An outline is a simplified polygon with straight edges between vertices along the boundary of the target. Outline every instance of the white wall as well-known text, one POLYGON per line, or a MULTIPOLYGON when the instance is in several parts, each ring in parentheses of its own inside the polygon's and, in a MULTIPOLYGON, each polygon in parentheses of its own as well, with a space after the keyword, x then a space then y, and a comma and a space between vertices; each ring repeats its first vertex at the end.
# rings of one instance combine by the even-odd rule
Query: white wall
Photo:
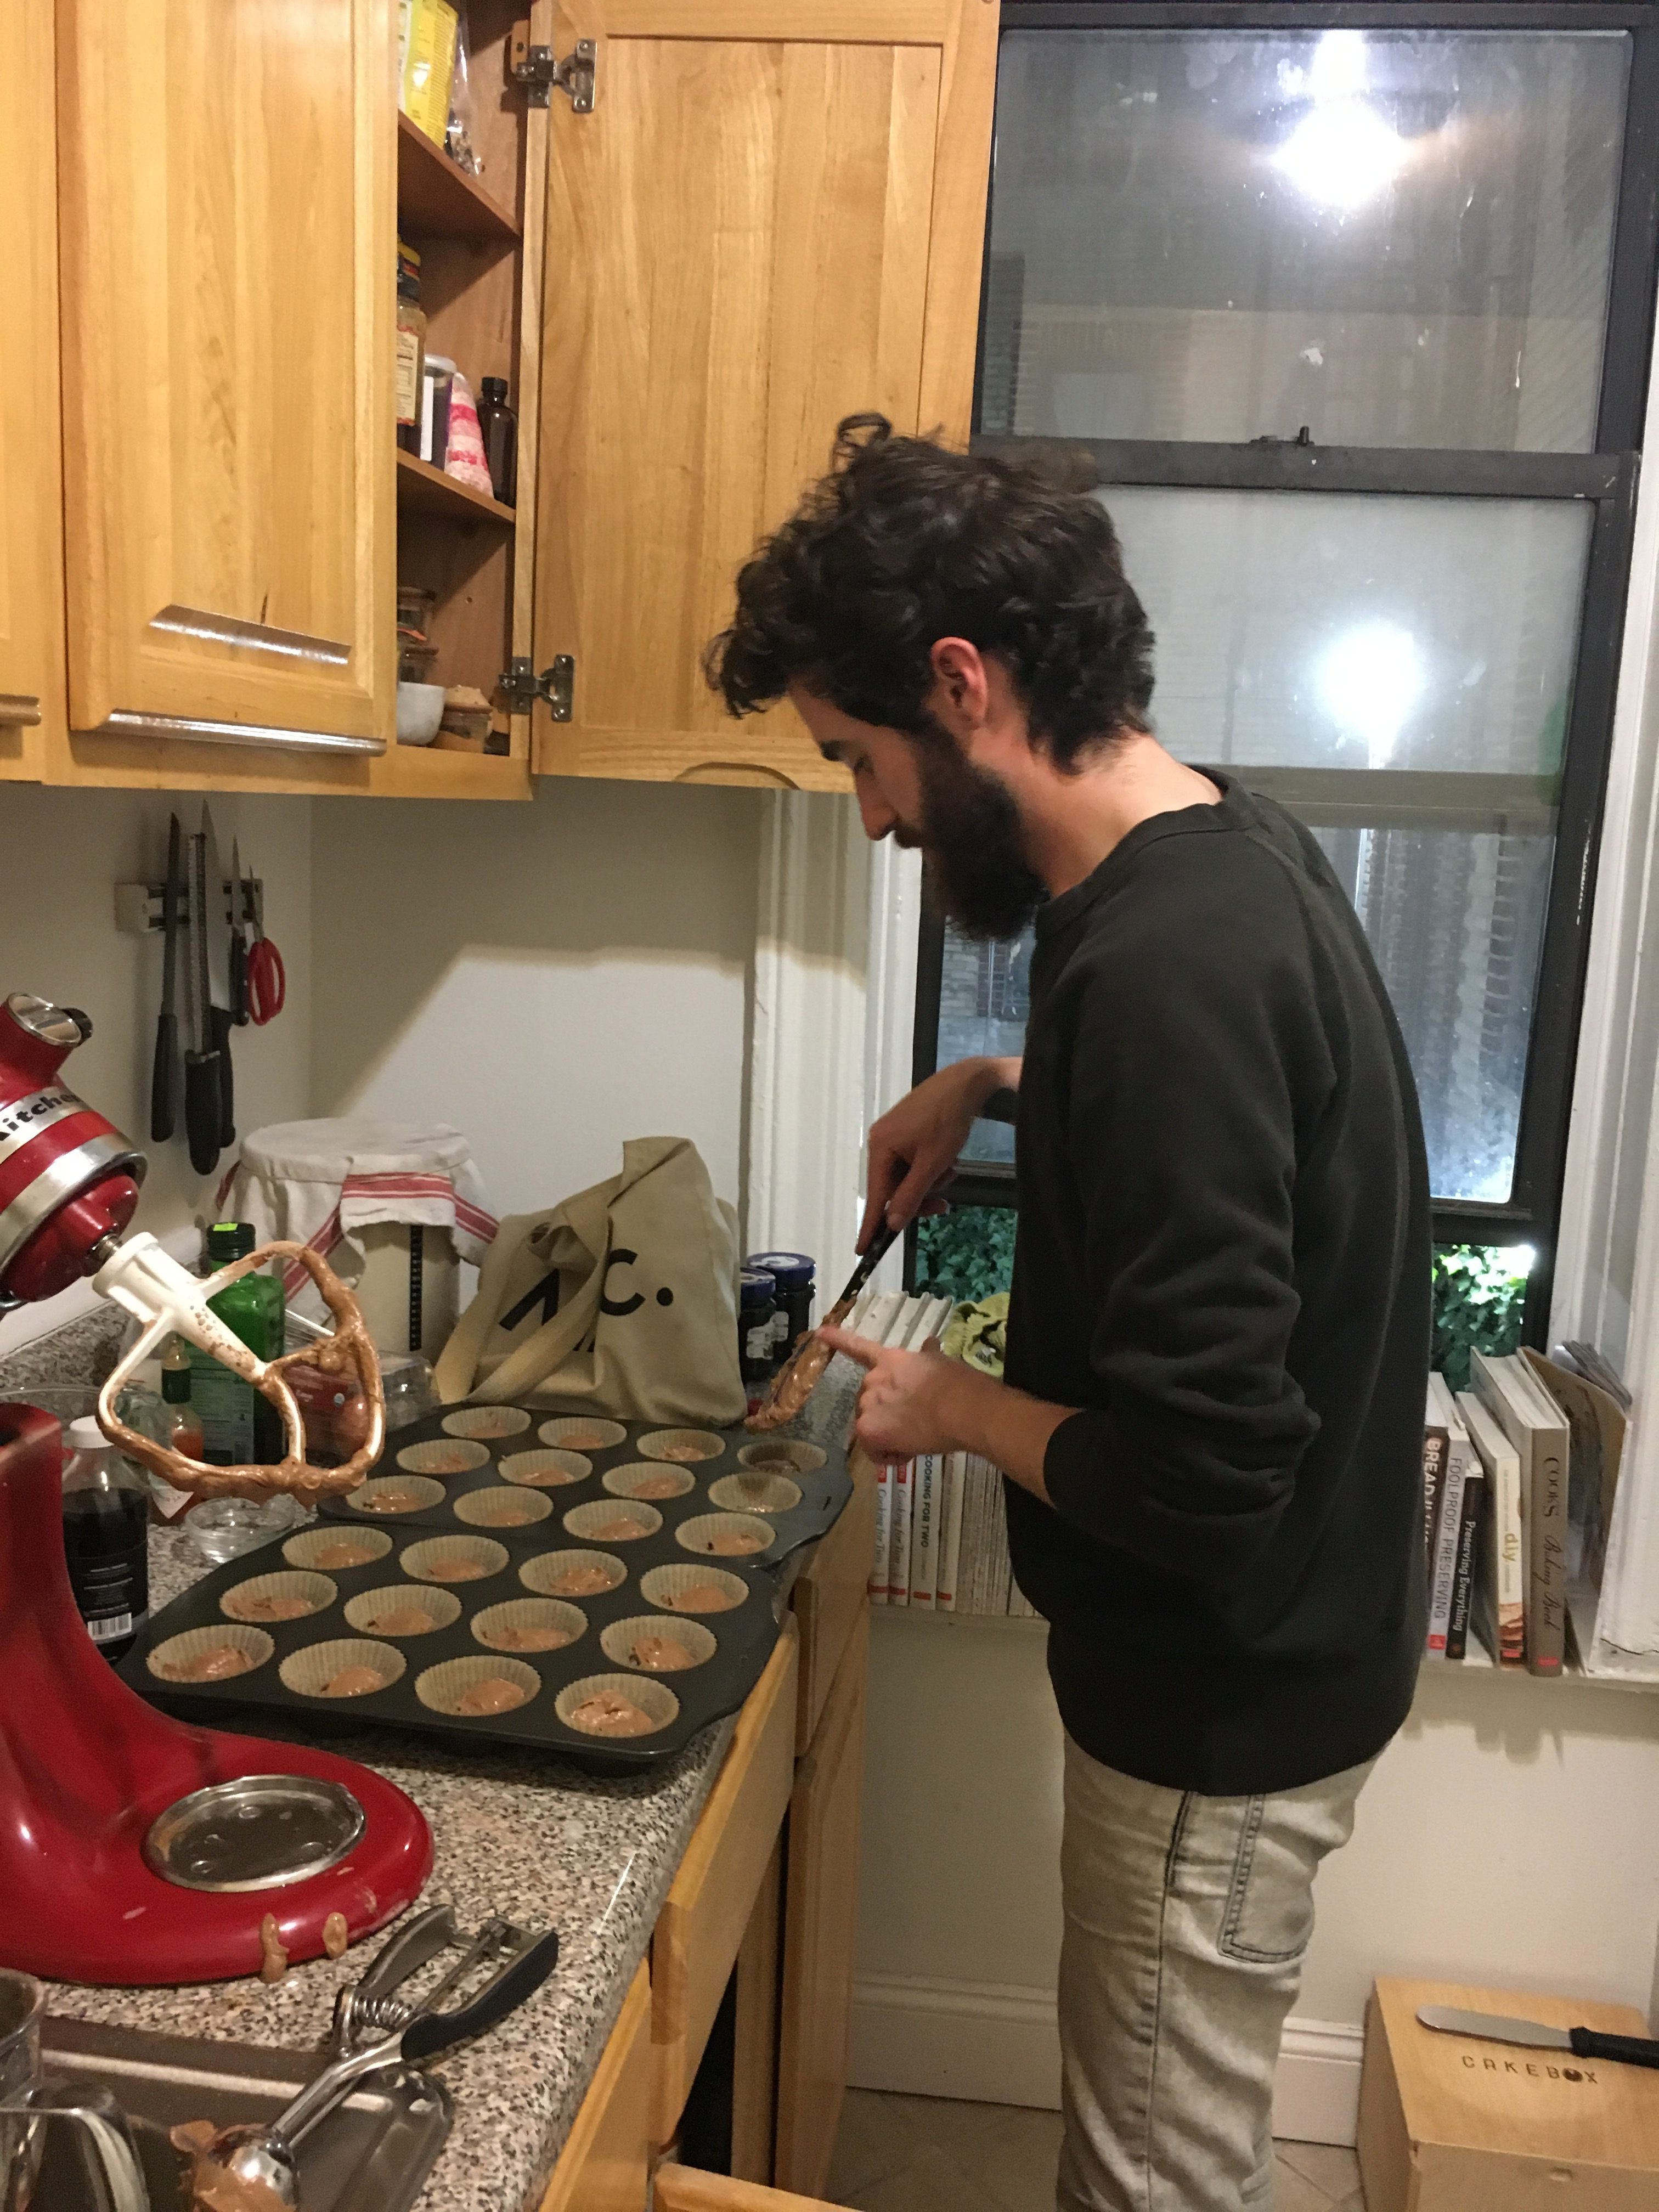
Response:
POLYGON ((624 1137, 669 1133, 694 1139, 722 1197, 741 1199, 747 981, 756 939, 757 791, 574 781, 544 781, 530 806, 329 799, 314 802, 313 920, 316 948, 313 1111, 443 1119, 468 1133, 497 1214, 535 1210, 616 1171, 624 1137))
MULTIPOLYGON (((118 880, 160 879, 165 872, 169 811, 177 805, 186 831, 198 827, 200 799, 172 794, 56 791, 0 784, 0 997, 20 989, 82 1008, 94 1021, 94 1036, 66 1064, 65 1081, 146 1152, 150 1163, 137 1224, 162 1235, 210 1211, 215 1182, 198 1179, 191 1167, 181 1131, 164 1146, 149 1141, 150 1073, 160 993, 162 941, 120 934, 113 924, 113 885, 118 880)), ((265 880, 267 932, 285 958, 289 994, 285 1013, 265 1028, 235 1031, 233 1049, 240 1130, 307 1112, 311 1091, 310 805, 302 799, 228 796, 212 800, 215 827, 228 869, 233 836, 240 839, 244 867, 265 880)), ((0 1351, 55 1324, 85 1299, 76 1291, 0 1321, 0 1351)))
MULTIPOLYGON (((1365 1994, 1377 1973, 1433 1977, 1651 2006, 1659 1925, 1659 1699, 1640 1692, 1438 1668, 1425 1671, 1414 1711, 1361 1796, 1354 1840, 1319 1875, 1316 1925, 1280 2077, 1281 2113, 1296 2109, 1295 2130, 1339 2140, 1351 2112, 1365 1994)), ((874 1616, 853 2076, 866 2086, 1057 2104, 1053 1996, 1059 1945, 1060 1729, 1047 1682, 1042 1631, 1018 1623, 952 1623, 878 1609, 874 1616)))

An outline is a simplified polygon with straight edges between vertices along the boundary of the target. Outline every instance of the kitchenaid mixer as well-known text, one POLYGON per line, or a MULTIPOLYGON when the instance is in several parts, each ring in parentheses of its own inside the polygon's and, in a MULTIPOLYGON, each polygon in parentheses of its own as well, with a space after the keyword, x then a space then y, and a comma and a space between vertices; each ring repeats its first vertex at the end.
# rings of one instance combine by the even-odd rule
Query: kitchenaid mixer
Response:
MULTIPOLYGON (((48 1978, 131 1984, 226 1978, 258 1971, 266 1917, 289 1959, 322 1954, 325 1922, 339 1914, 353 1940, 386 1922, 420 1893, 432 1865, 430 1832, 411 1800, 373 1772, 327 1752, 195 1729, 161 1716, 122 1683, 87 1637, 70 1587, 61 1536, 61 1433, 54 1419, 27 1405, 0 1405, 0 1962, 48 1978)), ((98 1419, 112 1442, 182 1488, 261 1497, 285 1489, 306 1499, 355 1486, 380 1453, 385 1425, 378 1363, 350 1295, 317 1256, 293 1245, 269 1246, 204 1281, 192 1277, 147 1234, 118 1243, 137 1205, 143 1157, 58 1079, 64 1059, 91 1033, 86 1016, 18 994, 0 1006, 0 1309, 51 1297, 83 1276, 138 1321, 140 1334, 100 1391, 98 1419), (118 1420, 114 1399, 128 1374, 171 1334, 181 1334, 246 1376, 283 1413, 286 1455, 277 1467, 216 1468, 168 1452, 118 1420), (284 1359, 261 1362, 209 1310, 205 1301, 235 1277, 275 1256, 301 1261, 319 1287, 335 1320, 334 1335, 284 1359), (303 1421, 284 1371, 295 1362, 355 1372, 370 1413, 368 1437, 345 1466, 323 1470, 306 1462, 303 1421)))

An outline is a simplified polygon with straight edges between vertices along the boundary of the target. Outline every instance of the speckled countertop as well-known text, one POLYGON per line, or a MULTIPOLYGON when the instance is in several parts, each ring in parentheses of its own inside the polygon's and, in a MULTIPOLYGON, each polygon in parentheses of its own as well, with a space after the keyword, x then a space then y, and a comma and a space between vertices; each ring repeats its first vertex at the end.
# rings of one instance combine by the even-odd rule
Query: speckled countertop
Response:
MULTIPOLYGON (((540 1753, 459 1754, 382 1731, 329 1744, 382 1772, 418 1803, 434 1831, 435 1868, 422 1903, 452 1902, 465 1928, 500 1911, 526 1925, 556 1926, 562 1938, 558 1967, 541 1992, 489 2035, 434 2065, 454 2096, 455 2126, 419 2201, 422 2212, 521 2212, 538 2204, 593 2073, 730 1736, 731 1721, 707 1729, 671 1767, 645 1778, 592 1778, 540 1753)), ((340 1960, 295 1966, 273 1987, 255 1980, 156 1989, 53 1988, 51 2009, 78 2019, 247 2043, 314 2050, 327 2034, 337 1987, 361 1972, 378 1938, 340 1960)), ((76 1382, 86 1374, 91 1340, 71 1347, 49 1340, 0 1364, 0 1398, 27 1395, 29 1384, 76 1382)), ((151 1607, 165 1604, 207 1569, 181 1531, 151 1532, 151 1607)), ((855 1377, 831 1375, 806 1417, 785 1433, 843 1432, 855 1377)))

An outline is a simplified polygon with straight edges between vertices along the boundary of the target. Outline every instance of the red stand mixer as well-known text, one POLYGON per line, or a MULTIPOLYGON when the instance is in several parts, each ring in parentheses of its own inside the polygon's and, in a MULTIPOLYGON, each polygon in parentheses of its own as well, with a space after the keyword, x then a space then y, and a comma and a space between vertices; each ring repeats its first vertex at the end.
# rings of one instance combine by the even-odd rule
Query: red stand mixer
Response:
MULTIPOLYGON (((231 1978, 259 1971, 262 1921, 272 1917, 282 1948, 295 1960, 323 1954, 325 1921, 338 1913, 352 1942, 384 1923, 420 1893, 433 1863, 430 1831, 411 1800, 374 1772, 324 1751, 196 1729, 162 1716, 124 1685, 89 1640, 74 1601, 62 1546, 61 1431, 53 1418, 26 1405, 0 1405, 0 1963, 48 1978, 127 1985, 231 1978)), ((91 1032, 85 1016, 20 994, 0 1006, 0 1310, 49 1297, 102 1269, 152 1337, 176 1326, 215 1352, 235 1344, 201 1303, 222 1281, 198 1285, 145 1237, 118 1246, 136 1206, 145 1161, 104 1119, 57 1080, 65 1056, 91 1032), (155 1282, 164 1304, 139 1304, 155 1282)), ((237 1345, 234 1352, 256 1382, 274 1375, 237 1345)), ((292 1461, 298 1416, 283 1387, 292 1461)))

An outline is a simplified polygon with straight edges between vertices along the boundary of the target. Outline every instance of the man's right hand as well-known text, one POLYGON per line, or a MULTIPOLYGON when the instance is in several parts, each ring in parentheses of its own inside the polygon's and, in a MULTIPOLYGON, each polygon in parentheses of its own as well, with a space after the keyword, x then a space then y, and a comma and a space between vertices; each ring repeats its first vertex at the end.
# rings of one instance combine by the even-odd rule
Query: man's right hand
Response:
POLYGON ((903 1228, 920 1213, 944 1210, 935 1194, 951 1179, 975 1119, 996 1091, 1019 1086, 1020 1060, 985 1056, 965 1060, 939 1070, 908 1092, 872 1125, 869 1133, 866 1208, 856 1249, 864 1253, 884 1220, 893 1228, 903 1228))

